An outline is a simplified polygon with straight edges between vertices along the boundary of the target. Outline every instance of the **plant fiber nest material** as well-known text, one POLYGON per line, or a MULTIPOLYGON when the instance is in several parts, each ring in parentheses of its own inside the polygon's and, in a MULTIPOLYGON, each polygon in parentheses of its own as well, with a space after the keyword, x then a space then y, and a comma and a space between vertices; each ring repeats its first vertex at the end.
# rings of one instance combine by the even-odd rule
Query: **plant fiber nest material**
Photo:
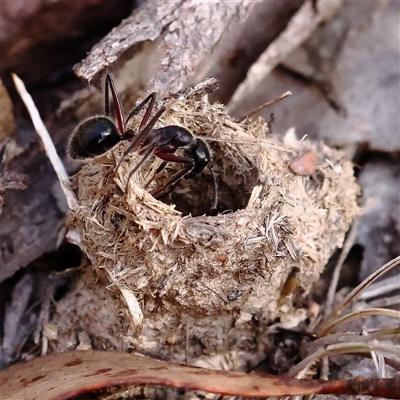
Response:
MULTIPOLYGON (((182 166, 172 163, 145 188, 145 184, 159 163, 157 157, 151 157, 131 178, 125 192, 128 175, 140 157, 136 152, 128 155, 114 178, 113 171, 127 144, 123 142, 105 156, 86 163, 77 176, 81 209, 71 217, 69 237, 84 249, 97 273, 106 274, 109 284, 119 289, 126 301, 120 303, 136 326, 136 333, 130 338, 136 349, 147 349, 159 354, 180 353, 172 359, 182 360, 185 349, 175 337, 187 335, 181 327, 190 322, 190 338, 201 338, 201 346, 192 346, 192 356, 236 349, 248 351, 256 345, 252 341, 258 330, 279 313, 277 305, 283 284, 294 267, 297 271, 298 287, 307 292, 318 278, 329 258, 341 245, 352 220, 359 212, 356 200, 359 190, 354 178, 352 164, 343 154, 320 143, 297 139, 291 130, 284 137, 270 134, 267 123, 262 120, 236 123, 225 113, 222 105, 205 103, 189 97, 177 96, 163 101, 167 109, 156 126, 181 125, 198 135, 216 139, 207 141, 213 153, 213 166, 218 182, 219 214, 215 216, 204 215, 211 203, 212 187, 210 174, 207 169, 195 179, 182 180, 165 200, 169 205, 154 198, 148 191, 160 185, 182 166), (287 165, 299 155, 309 151, 318 155, 314 177, 294 175, 287 165)), ((138 126, 139 118, 132 125, 138 126)))

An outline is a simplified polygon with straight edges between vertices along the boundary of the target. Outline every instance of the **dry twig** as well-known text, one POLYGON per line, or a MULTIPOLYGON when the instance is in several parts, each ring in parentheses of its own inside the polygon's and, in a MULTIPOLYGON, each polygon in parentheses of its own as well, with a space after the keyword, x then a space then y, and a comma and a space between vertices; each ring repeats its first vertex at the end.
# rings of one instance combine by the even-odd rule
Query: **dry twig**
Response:
POLYGON ((41 139, 47 155, 57 175, 57 176, 67 200, 70 210, 75 211, 79 208, 78 201, 74 193, 71 189, 69 177, 62 162, 57 153, 52 140, 46 128, 34 103, 32 98, 26 90, 25 86, 21 79, 15 74, 11 74, 17 90, 21 97, 30 115, 36 130, 41 139))

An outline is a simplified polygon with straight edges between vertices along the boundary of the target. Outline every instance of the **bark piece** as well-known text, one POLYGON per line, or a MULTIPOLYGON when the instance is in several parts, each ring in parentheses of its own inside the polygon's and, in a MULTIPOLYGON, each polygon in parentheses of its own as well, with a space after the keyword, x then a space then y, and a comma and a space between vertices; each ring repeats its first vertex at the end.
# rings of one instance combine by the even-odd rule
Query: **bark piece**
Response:
POLYGON ((171 92, 177 92, 192 82, 195 75, 203 63, 210 62, 210 56, 227 30, 246 17, 254 6, 254 2, 242 0, 238 2, 225 1, 213 2, 200 2, 192 0, 184 0, 177 2, 158 2, 156 7, 150 0, 144 4, 93 48, 87 58, 75 66, 74 70, 79 77, 88 82, 93 80, 98 83, 106 71, 114 70, 119 76, 124 76, 125 84, 132 93, 143 90, 150 80, 149 86, 163 96, 171 92))

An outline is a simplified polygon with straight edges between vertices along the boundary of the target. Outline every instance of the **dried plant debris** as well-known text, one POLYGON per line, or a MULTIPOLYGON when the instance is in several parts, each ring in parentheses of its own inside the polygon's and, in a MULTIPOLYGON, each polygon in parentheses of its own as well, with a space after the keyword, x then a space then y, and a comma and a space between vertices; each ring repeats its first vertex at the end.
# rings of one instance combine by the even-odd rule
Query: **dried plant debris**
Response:
POLYGON ((0 144, 0 214, 2 213, 4 202, 4 195, 6 191, 11 190, 22 190, 26 189, 28 183, 28 179, 26 175, 18 173, 14 171, 9 171, 6 164, 7 162, 7 158, 6 154, 8 145, 13 146, 13 145, 10 139, 4 139, 0 144))
MULTIPOLYGON (((282 138, 269 134, 266 121, 249 121, 239 124, 234 122, 219 103, 211 105, 181 94, 164 100, 157 105, 167 107, 157 126, 182 125, 208 142, 213 154, 213 166, 218 182, 218 216, 206 215, 211 203, 212 181, 207 170, 194 179, 182 179, 163 202, 154 198, 148 191, 162 186, 181 165, 172 162, 146 186, 161 160, 153 156, 127 181, 130 172, 141 156, 131 152, 122 163, 115 176, 113 172, 127 145, 122 143, 104 156, 89 161, 77 175, 80 207, 69 221, 69 239, 84 249, 98 274, 107 276, 111 287, 122 288, 123 307, 137 330, 128 341, 136 350, 181 361, 194 360, 198 364, 227 369, 242 368, 252 356, 255 364, 262 359, 265 348, 263 336, 258 333, 273 317, 290 312, 290 296, 279 311, 277 305, 282 286, 293 268, 298 269, 297 282, 306 292, 316 280, 334 250, 341 246, 352 219, 360 212, 356 202, 359 190, 354 178, 352 165, 342 153, 331 149, 323 144, 297 140, 291 131, 282 138), (306 152, 314 152, 317 157, 314 177, 296 175, 289 170, 290 162, 306 152)), ((133 124, 133 130, 137 126, 140 116, 133 124)))
POLYGON ((12 105, 11 100, 7 91, 3 84, 0 78, 0 142, 7 138, 11 136, 15 129, 15 122, 13 114, 13 109, 12 105))

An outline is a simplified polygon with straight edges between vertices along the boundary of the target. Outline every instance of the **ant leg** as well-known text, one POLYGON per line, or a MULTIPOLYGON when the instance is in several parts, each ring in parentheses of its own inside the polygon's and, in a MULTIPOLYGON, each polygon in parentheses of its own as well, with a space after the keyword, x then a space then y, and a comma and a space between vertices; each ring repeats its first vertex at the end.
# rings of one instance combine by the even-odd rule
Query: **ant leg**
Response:
MULTIPOLYGON (((168 153, 163 153, 159 151, 154 154, 163 160, 169 162, 169 161, 188 164, 188 168, 182 176, 186 174, 189 170, 193 168, 193 161, 191 158, 178 156, 168 153)), ((144 162, 158 146, 155 142, 154 144, 148 147, 144 154, 142 158, 135 166, 131 171, 128 177, 126 185, 126 189, 127 189, 129 181, 131 177, 140 167, 144 162)), ((168 181, 166 186, 170 184, 168 181)), ((176 175, 170 179, 172 180, 176 175)), ((177 175, 180 174, 181 170, 177 175)))
POLYGON ((125 125, 127 124, 130 119, 131 118, 135 115, 139 113, 148 102, 150 102, 147 109, 145 114, 143 117, 138 130, 139 131, 146 125, 150 115, 154 107, 157 95, 157 93, 153 92, 134 109, 128 116, 126 120, 125 125))
MULTIPOLYGON (((146 103, 150 101, 150 103, 143 117, 139 126, 138 130, 139 134, 140 132, 146 124, 152 111, 153 110, 157 94, 154 91, 131 112, 126 120, 125 125, 126 126, 130 118, 140 112, 142 108, 146 105, 146 103)), ((132 129, 130 129, 125 132, 122 139, 128 139, 128 140, 134 137, 135 135, 132 129)), ((161 107, 164 108, 165 111, 165 107, 161 107)))
MULTIPOLYGON (((192 170, 194 166, 194 160, 188 157, 181 157, 174 154, 155 152, 155 155, 162 159, 166 161, 176 162, 188 164, 184 169, 176 174, 165 184, 163 188, 157 190, 151 193, 155 197, 161 197, 171 192, 174 188, 180 179, 184 177, 192 170)), ((218 185, 216 179, 215 174, 211 166, 209 164, 208 167, 211 175, 213 187, 212 197, 211 210, 216 210, 218 203, 218 185)), ((163 162, 157 170, 158 173, 166 166, 163 162)))
MULTIPOLYGON (((170 193, 175 187, 181 178, 182 178, 189 172, 192 167, 190 164, 186 168, 176 174, 165 184, 163 188, 157 190, 151 193, 155 197, 162 197, 170 193)), ((211 174, 213 185, 213 190, 211 207, 210 211, 214 211, 217 209, 218 201, 218 197, 217 193, 218 191, 218 187, 214 172, 210 165, 208 167, 211 174)))
MULTIPOLYGON (((174 162, 187 164, 187 166, 177 173, 171 177, 171 178, 162 188, 150 193, 154 196, 161 197, 171 192, 174 188, 180 179, 186 175, 193 169, 194 165, 194 161, 192 158, 179 156, 173 154, 160 151, 156 151, 155 155, 160 158, 166 162, 174 162)), ((162 163, 161 165, 164 169, 166 163, 162 163)))
POLYGON ((127 179, 125 189, 125 193, 127 192, 128 186, 130 179, 132 176, 140 167, 144 162, 152 153, 153 152, 156 145, 152 145, 154 146, 149 147, 141 159, 130 172, 127 179))
POLYGON ((115 110, 116 117, 119 131, 121 136, 125 135, 124 134, 123 113, 122 108, 118 94, 115 87, 114 81, 111 75, 107 74, 106 78, 105 89, 105 112, 106 116, 111 116, 110 103, 110 98, 109 93, 111 90, 111 93, 115 110))
MULTIPOLYGON (((128 153, 137 149, 145 138, 151 131, 155 124, 162 114, 166 109, 165 107, 162 107, 155 115, 150 121, 139 133, 124 152, 116 167, 114 171, 114 175, 115 174, 122 162, 125 157, 128 153)), ((152 147, 152 150, 154 150, 154 147, 152 147)))
POLYGON ((170 193, 175 187, 179 181, 181 179, 188 173, 193 166, 191 165, 187 165, 186 167, 174 175, 162 188, 150 193, 156 198, 161 197, 162 197, 170 193))
POLYGON ((154 179, 157 174, 158 174, 164 169, 168 162, 167 161, 163 161, 156 170, 150 180, 146 183, 145 188, 147 188, 151 183, 154 179))
MULTIPOLYGON (((160 198, 170 193, 175 187, 181 178, 183 178, 190 170, 193 167, 189 165, 181 171, 174 175, 162 188, 150 193, 156 198, 160 198)), ((213 191, 211 208, 208 212, 213 212, 213 214, 206 214, 209 215, 214 215, 216 212, 218 203, 217 188, 218 188, 214 172, 209 165, 209 169, 211 173, 213 184, 213 191)))
POLYGON ((124 156, 130 152, 137 149, 151 131, 157 121, 164 112, 166 109, 165 107, 161 107, 161 108, 153 117, 150 121, 138 134, 134 139, 129 146, 125 151, 123 155, 124 156))

